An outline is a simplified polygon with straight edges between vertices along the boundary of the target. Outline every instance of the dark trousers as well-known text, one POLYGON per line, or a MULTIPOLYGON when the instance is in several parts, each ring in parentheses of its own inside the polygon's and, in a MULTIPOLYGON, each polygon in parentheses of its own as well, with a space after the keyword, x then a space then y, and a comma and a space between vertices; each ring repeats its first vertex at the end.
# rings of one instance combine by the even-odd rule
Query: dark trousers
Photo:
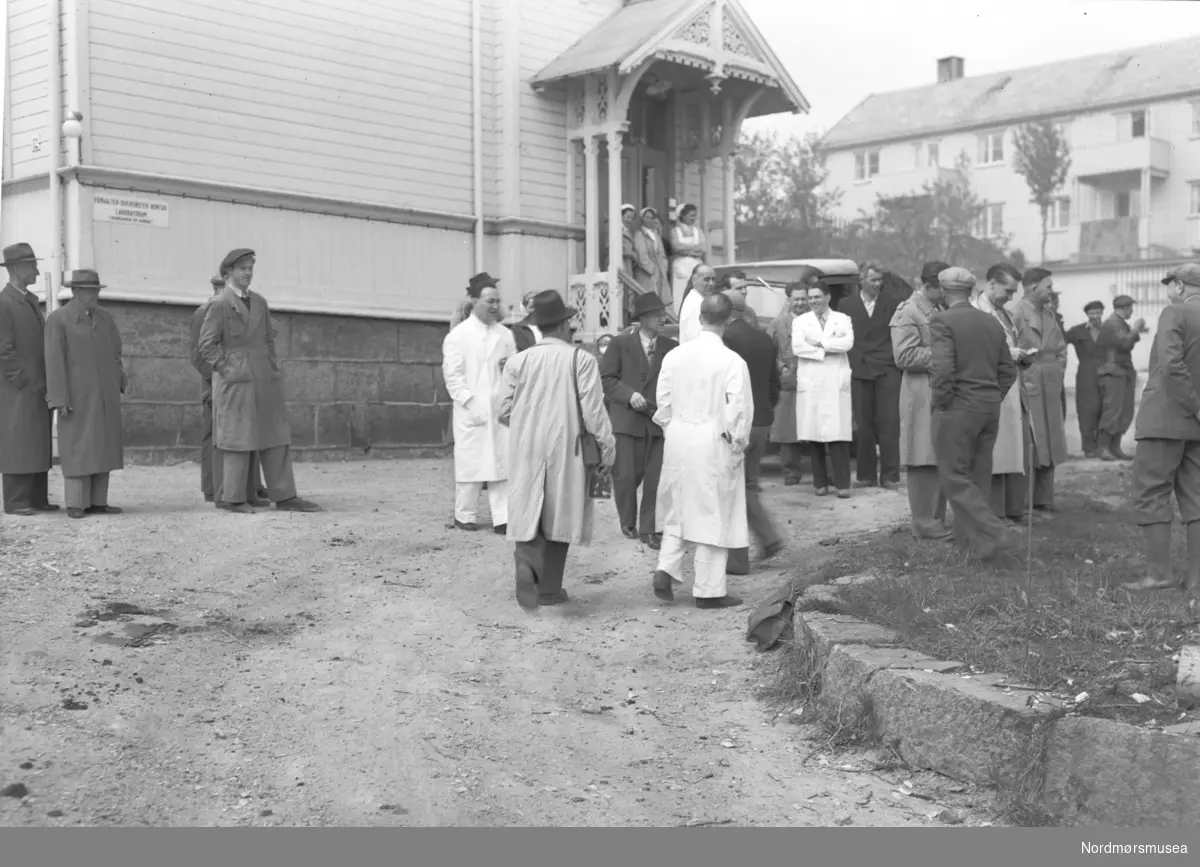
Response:
POLYGON ((1129 429, 1133 421, 1136 384, 1136 372, 1131 370, 1123 370, 1116 374, 1105 374, 1099 377, 1103 405, 1098 427, 1100 432, 1109 436, 1119 444, 1119 440, 1129 429))
POLYGON ((616 438, 616 456, 612 474, 613 496, 622 528, 636 528, 641 535, 655 534, 655 510, 657 491, 662 468, 664 440, 661 436, 641 438, 617 433, 616 438), (642 487, 640 518, 639 522, 638 486, 642 487))
POLYGON ((933 434, 942 489, 954 513, 954 532, 957 545, 982 559, 988 557, 1005 546, 1007 529, 991 510, 990 495, 992 481, 993 451, 999 427, 999 412, 975 412, 954 409, 934 411, 933 434))
POLYGON ((1025 521, 1027 509, 1027 480, 1025 474, 1016 473, 1012 474, 996 474, 992 476, 990 497, 993 513, 1000 519, 1007 518, 1018 523, 1025 521))
POLYGON ((840 490, 850 489, 850 443, 845 441, 825 443, 813 442, 807 444, 810 453, 814 488, 825 488, 831 485, 827 455, 832 464, 832 485, 840 490))
POLYGON ((3 502, 5 512, 11 512, 23 509, 42 508, 49 505, 48 492, 48 472, 27 474, 4 474, 2 478, 3 502))
POLYGON ((857 426, 856 445, 857 479, 861 482, 873 483, 879 481, 899 483, 900 479, 899 439, 900 431, 899 396, 903 372, 896 368, 889 368, 887 373, 874 379, 851 379, 852 407, 857 426))
POLYGON ((207 497, 215 495, 213 462, 214 456, 212 421, 212 406, 210 400, 206 399, 202 401, 202 412, 204 432, 201 443, 201 456, 200 460, 201 478, 201 491, 207 497))
POLYGON ((255 491, 258 473, 256 465, 260 463, 270 501, 277 503, 297 497, 289 446, 279 446, 266 449, 259 452, 216 450, 214 457, 214 474, 218 472, 215 464, 220 463, 219 476, 222 482, 218 501, 234 505, 246 502, 255 491))
MULTIPOLYGON (((770 425, 752 428, 749 444, 744 454, 745 462, 746 504, 749 533, 757 539, 764 549, 780 540, 781 536, 771 517, 763 505, 758 488, 761 463, 769 440, 770 425)), ((749 570, 749 548, 729 550, 726 571, 731 574, 747 574, 749 570)))
POLYGON ((910 503, 911 525, 914 536, 918 538, 927 538, 945 534, 945 518, 947 503, 941 488, 937 466, 911 466, 906 468, 908 498, 910 503))
POLYGON ((569 543, 547 541, 540 527, 534 540, 515 543, 515 561, 518 569, 524 567, 531 571, 538 588, 539 595, 546 596, 558 593, 562 588, 565 572, 565 566, 569 550, 569 543))
POLYGON ((802 479, 803 471, 803 460, 807 450, 804 443, 781 443, 780 448, 780 462, 783 476, 786 481, 793 480, 797 482, 802 479))
POLYGON ((1098 447, 1098 437, 1102 408, 1102 398, 1099 380, 1094 368, 1078 373, 1076 380, 1076 405, 1082 448, 1085 454, 1094 453, 1098 447))

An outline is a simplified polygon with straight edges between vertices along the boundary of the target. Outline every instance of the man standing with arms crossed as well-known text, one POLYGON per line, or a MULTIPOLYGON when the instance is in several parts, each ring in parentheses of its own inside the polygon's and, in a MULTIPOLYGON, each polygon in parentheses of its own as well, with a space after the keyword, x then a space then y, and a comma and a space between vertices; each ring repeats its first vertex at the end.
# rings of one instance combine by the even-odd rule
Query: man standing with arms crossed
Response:
POLYGON ((1078 364, 1075 383, 1077 416, 1084 456, 1091 459, 1098 456, 1098 434, 1102 411, 1102 402, 1098 372, 1104 361, 1103 353, 1096 344, 1100 336, 1104 307, 1101 301, 1091 301, 1083 308, 1088 321, 1074 326, 1065 333, 1066 342, 1075 349, 1078 364))
POLYGON ((1113 299, 1113 313, 1102 325, 1095 345, 1103 355, 1103 362, 1098 371, 1098 379, 1102 401, 1102 408, 1098 428, 1099 457, 1105 461, 1133 459, 1121 449, 1121 440, 1133 421, 1137 376, 1131 356, 1132 349, 1149 330, 1142 318, 1129 323, 1133 313, 1134 301, 1129 295, 1120 295, 1113 299))

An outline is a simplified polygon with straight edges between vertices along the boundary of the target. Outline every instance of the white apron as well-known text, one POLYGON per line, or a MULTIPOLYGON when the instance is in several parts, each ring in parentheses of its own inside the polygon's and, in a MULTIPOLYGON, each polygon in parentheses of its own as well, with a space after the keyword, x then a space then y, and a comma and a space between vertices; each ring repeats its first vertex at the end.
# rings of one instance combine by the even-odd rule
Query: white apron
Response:
POLYGON ((453 424, 455 471, 456 482, 479 482, 507 480, 508 429, 498 421, 502 369, 506 360, 517 353, 511 330, 498 323, 486 326, 473 314, 449 332, 443 343, 443 376, 447 390, 453 402, 453 424))
MULTIPOLYGON (((671 266, 672 290, 675 307, 675 312, 678 318, 682 303, 682 295, 695 268, 703 263, 702 259, 691 256, 678 256, 673 259, 671 266)), ((681 241, 689 245, 696 245, 705 243, 703 232, 697 227, 686 228, 682 226, 676 226, 672 231, 673 240, 681 241)))
POLYGON ((796 318, 792 325, 792 347, 797 360, 796 381, 797 439, 802 442, 849 442, 853 440, 851 390, 851 370, 847 354, 854 345, 853 327, 849 316, 830 310, 823 330, 815 312, 810 311, 796 318), (814 345, 815 340, 821 340, 823 349, 814 345))

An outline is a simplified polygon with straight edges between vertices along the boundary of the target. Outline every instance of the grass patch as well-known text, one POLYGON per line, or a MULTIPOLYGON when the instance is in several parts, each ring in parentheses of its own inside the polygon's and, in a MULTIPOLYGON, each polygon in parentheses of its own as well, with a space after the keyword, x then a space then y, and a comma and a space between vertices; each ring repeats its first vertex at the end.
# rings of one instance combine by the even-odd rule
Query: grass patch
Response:
MULTIPOLYGON (((1189 610, 1181 593, 1127 595, 1118 585, 1143 574, 1142 541, 1133 513, 1123 504, 1127 496, 1121 474, 1111 470, 1093 477, 1080 475, 1059 483, 1057 514, 1034 524, 1031 566, 1027 573, 1023 554, 993 565, 970 560, 945 543, 917 542, 906 534, 883 533, 846 544, 833 562, 818 567, 822 578, 868 572, 880 576, 876 581, 841 588, 837 611, 887 626, 900 632, 906 645, 938 658, 957 660, 986 671, 1001 673, 1013 681, 1072 698, 1086 691, 1089 696, 1076 709, 1079 713, 1138 723, 1172 724, 1181 715, 1173 692, 1175 668, 1172 658, 1181 645, 1200 641, 1200 623, 1189 610)), ((1183 546, 1181 529, 1175 544, 1183 546)))

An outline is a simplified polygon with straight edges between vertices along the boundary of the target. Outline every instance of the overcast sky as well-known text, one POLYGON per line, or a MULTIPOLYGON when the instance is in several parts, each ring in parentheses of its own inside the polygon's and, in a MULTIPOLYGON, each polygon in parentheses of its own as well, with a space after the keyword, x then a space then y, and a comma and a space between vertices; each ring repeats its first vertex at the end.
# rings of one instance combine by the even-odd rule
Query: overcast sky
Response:
MULTIPOLYGON (((747 124, 748 128, 774 127, 789 131, 823 133, 868 95, 935 83, 937 58, 953 54, 964 58, 966 76, 998 72, 1031 65, 1200 35, 1200 2, 1162 0, 936 0, 740 0, 812 105, 810 114, 758 119, 747 124)), ((1200 79, 1199 56, 1195 65, 1200 79)))

